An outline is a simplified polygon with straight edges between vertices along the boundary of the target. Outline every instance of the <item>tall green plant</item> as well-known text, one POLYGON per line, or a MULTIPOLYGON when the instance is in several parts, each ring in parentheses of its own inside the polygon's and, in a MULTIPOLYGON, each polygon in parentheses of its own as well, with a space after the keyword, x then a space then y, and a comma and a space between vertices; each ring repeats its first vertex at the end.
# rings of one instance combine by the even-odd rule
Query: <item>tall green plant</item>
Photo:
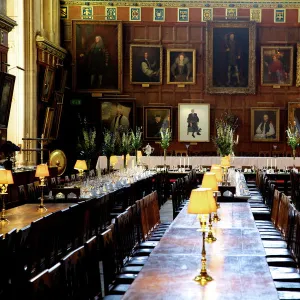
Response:
POLYGON ((217 152, 222 156, 227 156, 233 154, 233 148, 235 143, 233 138, 234 134, 235 131, 237 127, 237 123, 238 119, 234 116, 231 114, 226 112, 220 119, 216 119, 215 121, 216 129, 216 135, 214 139, 213 137, 213 141, 217 149, 217 152))
POLYGON ((170 143, 170 142, 172 139, 172 134, 171 129, 170 131, 168 127, 167 129, 163 130, 163 129, 160 130, 161 138, 161 147, 165 150, 169 147, 170 143))

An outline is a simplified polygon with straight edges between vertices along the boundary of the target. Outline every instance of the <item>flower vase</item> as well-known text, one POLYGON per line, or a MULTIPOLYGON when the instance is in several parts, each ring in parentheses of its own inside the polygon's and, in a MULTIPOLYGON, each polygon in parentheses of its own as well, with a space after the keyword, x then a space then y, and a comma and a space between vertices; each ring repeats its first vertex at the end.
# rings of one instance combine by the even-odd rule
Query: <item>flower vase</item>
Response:
POLYGON ((127 154, 125 152, 123 155, 123 167, 125 170, 127 166, 126 163, 126 158, 127 154))
POLYGON ((166 159, 167 149, 164 149, 164 166, 166 166, 166 159))
POLYGON ((136 166, 138 166, 138 160, 137 149, 135 149, 135 156, 136 166))
POLYGON ((296 153, 296 149, 294 149, 292 150, 293 158, 293 168, 295 168, 295 161, 296 153))
POLYGON ((91 159, 87 159, 86 164, 87 162, 87 169, 90 170, 91 164, 91 159))
POLYGON ((105 157, 107 158, 107 172, 109 175, 110 171, 110 156, 105 157))

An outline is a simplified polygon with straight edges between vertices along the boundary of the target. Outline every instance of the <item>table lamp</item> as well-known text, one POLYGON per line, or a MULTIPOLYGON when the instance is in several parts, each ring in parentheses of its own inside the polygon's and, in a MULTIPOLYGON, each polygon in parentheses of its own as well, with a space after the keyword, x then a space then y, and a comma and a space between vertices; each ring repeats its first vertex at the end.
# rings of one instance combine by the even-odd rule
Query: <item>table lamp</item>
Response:
POLYGON ((194 214, 201 215, 200 224, 201 229, 202 233, 202 248, 201 269, 200 274, 195 277, 194 280, 204 286, 207 282, 214 280, 207 272, 206 267, 206 261, 205 238, 205 228, 206 224, 205 219, 203 215, 210 214, 214 209, 214 202, 213 197, 210 197, 208 193, 209 189, 203 188, 198 188, 200 189, 195 189, 191 191, 190 199, 187 210, 189 214, 194 214))
POLYGON ((2 197, 2 209, 1 218, 1 222, 8 223, 9 221, 5 216, 5 195, 8 194, 7 190, 8 184, 12 184, 14 183, 11 170, 0 170, 0 190, 1 188, 0 194, 2 197))
POLYGON ((41 189, 41 200, 40 204, 38 208, 38 210, 47 210, 45 206, 44 205, 44 200, 43 189, 45 185, 45 177, 49 176, 49 170, 47 164, 38 164, 36 170, 35 177, 38 177, 40 180, 40 185, 39 185, 41 189))
POLYGON ((114 168, 115 165, 117 164, 118 160, 117 156, 114 155, 110 157, 110 165, 114 168))
POLYGON ((219 166, 215 166, 217 165, 213 166, 212 164, 210 171, 211 172, 216 174, 217 182, 220 183, 222 182, 223 178, 223 171, 221 167, 219 166))
MULTIPOLYGON (((216 174, 212 172, 206 172, 203 177, 201 187, 205 188, 209 188, 212 189, 213 195, 214 193, 215 201, 218 208, 217 200, 218 186, 216 175, 216 174)), ((221 220, 216 212, 214 215, 214 222, 219 221, 221 220)))
POLYGON ((87 165, 85 160, 77 160, 75 164, 74 169, 79 171, 79 175, 82 179, 83 175, 83 173, 86 169, 87 171, 87 165))

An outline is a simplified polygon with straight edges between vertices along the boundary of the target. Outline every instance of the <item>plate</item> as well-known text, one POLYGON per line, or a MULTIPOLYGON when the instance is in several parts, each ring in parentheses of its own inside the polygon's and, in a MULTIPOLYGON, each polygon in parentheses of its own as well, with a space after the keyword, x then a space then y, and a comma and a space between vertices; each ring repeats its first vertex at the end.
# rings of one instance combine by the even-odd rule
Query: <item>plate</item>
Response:
POLYGON ((55 150, 50 153, 50 157, 49 162, 50 160, 50 166, 58 167, 58 176, 60 176, 65 172, 67 164, 67 161, 65 153, 61 150, 55 150))

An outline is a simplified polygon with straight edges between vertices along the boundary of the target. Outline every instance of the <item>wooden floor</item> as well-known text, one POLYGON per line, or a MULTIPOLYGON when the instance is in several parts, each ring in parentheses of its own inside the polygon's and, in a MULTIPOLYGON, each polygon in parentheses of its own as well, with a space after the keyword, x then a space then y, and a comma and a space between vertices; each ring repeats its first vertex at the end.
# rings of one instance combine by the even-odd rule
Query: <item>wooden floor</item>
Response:
POLYGON ((214 300, 233 300, 278 299, 278 295, 265 258, 265 252, 248 203, 222 203, 219 214, 222 220, 215 225, 214 233, 218 240, 212 244, 206 244, 208 273, 215 279, 205 286, 201 286, 192 280, 199 273, 202 243, 201 234, 198 230, 199 224, 196 215, 188 215, 185 208, 180 213, 165 235, 149 257, 148 261, 122 299, 136 300, 140 299, 147 300, 189 299, 214 300))

